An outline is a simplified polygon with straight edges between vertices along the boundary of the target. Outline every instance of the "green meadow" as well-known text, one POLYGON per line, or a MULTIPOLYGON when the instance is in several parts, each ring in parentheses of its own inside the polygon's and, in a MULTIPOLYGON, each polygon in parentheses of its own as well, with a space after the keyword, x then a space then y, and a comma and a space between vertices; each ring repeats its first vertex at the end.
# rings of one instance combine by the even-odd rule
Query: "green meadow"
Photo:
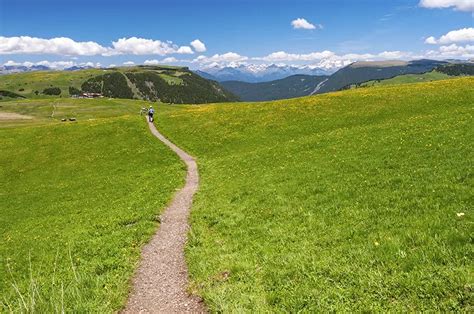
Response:
POLYGON ((144 103, 122 100, 45 100, 3 102, 0 113, 13 112, 30 116, 28 120, 0 121, 0 180, 2 187, 0 193, 0 312, 36 312, 40 313, 63 312, 113 312, 119 310, 125 302, 129 289, 129 281, 138 261, 141 247, 150 237, 159 225, 159 215, 173 194, 184 182, 184 167, 176 156, 150 134, 147 126, 138 113, 144 103), (77 122, 60 122, 61 117, 77 117, 77 122))
POLYGON ((360 87, 383 86, 386 85, 395 85, 411 83, 429 82, 434 81, 440 80, 444 80, 448 79, 452 77, 444 73, 435 71, 430 71, 432 72, 428 72, 420 74, 406 74, 397 76, 389 79, 379 80, 374 80, 370 81, 360 84, 360 87))
POLYGON ((186 251, 194 291, 201 294, 212 312, 425 311, 454 311, 473 312, 473 178, 472 174, 473 148, 474 78, 462 78, 426 83, 361 89, 303 98, 263 103, 245 103, 193 106, 161 106, 158 111, 157 126, 168 137, 197 158, 200 169, 201 185, 192 210, 190 239, 186 251))
MULTIPOLYGON (((211 312, 439 311, 473 312, 473 177, 472 173, 473 149, 474 78, 460 78, 426 83, 364 88, 316 96, 262 103, 232 103, 205 105, 158 105, 156 121, 157 128, 176 144, 197 158, 200 174, 200 188, 194 199, 186 254, 191 280, 190 291, 200 294, 211 312)), ((125 304, 132 273, 137 265, 140 249, 159 225, 159 213, 184 181, 185 167, 174 154, 151 135, 138 110, 149 103, 134 100, 50 98, 0 102, 0 283, 0 312, 116 312, 125 304), (59 120, 75 117, 77 122, 59 120)))
POLYGON ((86 69, 88 70, 74 71, 43 71, 29 72, 2 76, 2 80, 0 80, 0 90, 7 90, 18 94, 28 98, 50 98, 50 96, 44 95, 42 93, 45 88, 56 87, 60 88, 61 90, 62 97, 69 97, 69 87, 71 86, 80 89, 82 83, 89 78, 102 74, 105 70, 95 69, 86 69))

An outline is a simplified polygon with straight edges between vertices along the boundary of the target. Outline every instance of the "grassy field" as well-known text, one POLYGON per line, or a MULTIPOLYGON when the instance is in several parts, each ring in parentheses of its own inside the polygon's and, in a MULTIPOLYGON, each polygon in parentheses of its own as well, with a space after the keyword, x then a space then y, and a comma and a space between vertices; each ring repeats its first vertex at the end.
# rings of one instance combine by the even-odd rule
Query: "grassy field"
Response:
POLYGON ((421 74, 410 74, 400 75, 390 79, 380 80, 375 80, 362 83, 360 87, 384 86, 385 85, 395 85, 411 83, 430 82, 432 81, 443 80, 451 78, 449 75, 435 71, 431 71, 433 72, 429 72, 421 74))
POLYGON ((102 74, 104 70, 98 69, 88 69, 90 70, 72 71, 43 71, 31 72, 7 75, 3 75, 0 81, 0 90, 6 90, 11 91, 28 98, 52 98, 49 96, 41 94, 45 88, 54 87, 60 87, 62 97, 69 97, 69 87, 71 86, 80 89, 82 83, 89 78, 102 74), (35 91, 39 91, 39 95, 35 95, 35 91))
POLYGON ((124 304, 128 292, 130 277, 138 261, 141 246, 157 228, 159 213, 184 180, 184 167, 176 156, 150 134, 145 123, 138 115, 139 108, 145 103, 122 100, 51 100, 32 100, 1 103, 0 117, 7 112, 28 115, 30 120, 0 120, 0 183, 0 312, 37 312, 41 313, 60 312, 114 312, 124 304), (74 115, 78 122, 59 122, 61 117, 74 115), (54 109, 56 114, 51 118, 54 109))
POLYGON ((362 89, 304 98, 266 103, 245 103, 192 106, 163 106, 158 109, 157 125, 168 137, 198 158, 202 186, 193 205, 191 237, 186 252, 194 289, 201 294, 212 311, 292 312, 343 311, 473 311, 473 187, 472 164, 474 158, 472 144, 473 137, 474 78, 462 78, 437 82, 362 89))
POLYGON ((139 101, 124 99, 107 99, 103 98, 97 99, 48 98, 46 99, 24 99, 5 102, 0 102, 0 128, 23 126, 42 125, 46 123, 60 123, 61 119, 66 118, 75 118, 81 122, 126 115, 138 115, 142 107, 148 107, 150 103, 139 101), (27 117, 31 119, 15 119, 1 118, 2 112, 16 113, 27 117))

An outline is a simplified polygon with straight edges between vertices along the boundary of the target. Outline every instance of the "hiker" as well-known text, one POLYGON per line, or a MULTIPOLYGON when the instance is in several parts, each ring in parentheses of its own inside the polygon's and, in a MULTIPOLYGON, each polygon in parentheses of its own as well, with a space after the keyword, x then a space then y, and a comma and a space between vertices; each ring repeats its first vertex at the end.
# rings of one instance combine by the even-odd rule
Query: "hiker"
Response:
POLYGON ((149 121, 149 122, 153 122, 154 120, 153 116, 154 114, 154 110, 152 106, 151 105, 148 111, 149 121))

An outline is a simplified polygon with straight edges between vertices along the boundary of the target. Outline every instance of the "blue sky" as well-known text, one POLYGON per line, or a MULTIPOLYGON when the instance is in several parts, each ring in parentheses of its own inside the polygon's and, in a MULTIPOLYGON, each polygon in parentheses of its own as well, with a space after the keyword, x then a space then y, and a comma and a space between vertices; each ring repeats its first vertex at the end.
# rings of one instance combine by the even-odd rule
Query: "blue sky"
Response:
POLYGON ((74 63, 91 62, 106 66, 110 64, 120 65, 128 61, 138 64, 158 62, 182 64, 197 68, 217 64, 247 62, 259 64, 275 62, 289 64, 335 64, 362 59, 410 59, 422 57, 443 58, 474 58, 474 0, 252 0, 207 0, 203 1, 177 0, 172 1, 76 0, 72 1, 30 0, 0 0, 0 63, 17 62, 61 61, 74 63), (205 46, 195 47, 189 43, 197 39, 205 46), (296 19, 304 19, 303 23, 293 24, 296 19))

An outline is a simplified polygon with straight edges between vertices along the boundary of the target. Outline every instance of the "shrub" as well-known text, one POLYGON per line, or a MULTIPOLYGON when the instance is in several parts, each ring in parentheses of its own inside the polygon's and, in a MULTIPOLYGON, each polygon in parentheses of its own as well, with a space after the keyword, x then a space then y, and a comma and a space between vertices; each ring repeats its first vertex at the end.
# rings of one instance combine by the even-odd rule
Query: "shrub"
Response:
POLYGON ((48 87, 50 88, 46 88, 43 90, 43 94, 48 95, 60 95, 61 93, 61 89, 57 87, 48 87))
POLYGON ((78 89, 78 88, 71 86, 69 88, 69 94, 72 95, 79 95, 81 94, 81 90, 78 89))
POLYGON ((24 96, 8 91, 4 90, 0 90, 0 96, 14 98, 25 98, 24 96))

